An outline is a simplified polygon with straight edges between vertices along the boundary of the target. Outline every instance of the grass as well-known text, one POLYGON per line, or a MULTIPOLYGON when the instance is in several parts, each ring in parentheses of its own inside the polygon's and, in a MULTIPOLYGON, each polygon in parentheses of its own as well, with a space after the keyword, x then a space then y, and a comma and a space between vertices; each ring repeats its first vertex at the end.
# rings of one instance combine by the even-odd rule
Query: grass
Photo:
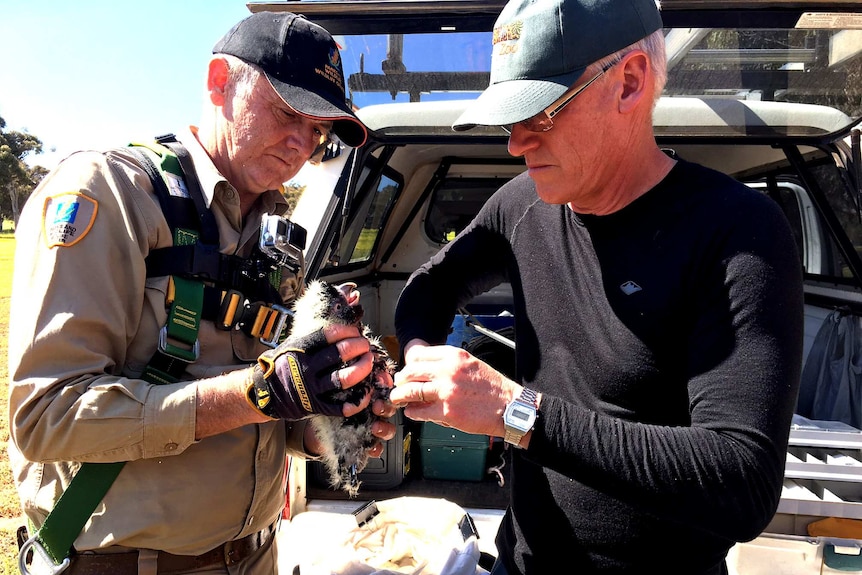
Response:
POLYGON ((19 500, 14 484, 7 456, 6 445, 9 438, 8 411, 7 407, 8 387, 7 345, 13 257, 15 244, 14 235, 7 233, 0 233, 0 397, 2 397, 2 408, 0 408, 0 574, 11 575, 17 572, 17 545, 15 541, 15 531, 22 522, 19 500))

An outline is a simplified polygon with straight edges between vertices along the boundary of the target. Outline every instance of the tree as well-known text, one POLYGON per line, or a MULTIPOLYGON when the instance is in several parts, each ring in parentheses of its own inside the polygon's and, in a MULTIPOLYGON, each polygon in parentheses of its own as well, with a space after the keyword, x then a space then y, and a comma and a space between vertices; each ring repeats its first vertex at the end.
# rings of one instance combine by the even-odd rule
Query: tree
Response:
POLYGON ((285 184, 285 190, 283 194, 288 203, 288 207, 286 216, 289 217, 292 213, 299 199, 306 188, 306 185, 292 181, 285 184))
POLYGON ((39 165, 31 168, 25 163, 24 158, 31 152, 38 154, 42 152, 42 142, 36 137, 26 132, 6 131, 6 121, 0 116, 0 218, 5 219, 11 219, 17 224, 21 206, 41 179, 46 175, 47 171, 39 165))

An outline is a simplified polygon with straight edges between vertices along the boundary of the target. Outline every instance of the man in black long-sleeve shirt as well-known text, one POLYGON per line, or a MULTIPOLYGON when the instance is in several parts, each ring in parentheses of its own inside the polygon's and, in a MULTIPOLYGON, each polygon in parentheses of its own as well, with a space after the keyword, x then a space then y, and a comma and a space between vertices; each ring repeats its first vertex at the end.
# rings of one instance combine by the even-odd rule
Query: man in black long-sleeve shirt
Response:
POLYGON ((482 125, 508 125, 511 154, 525 157, 528 170, 493 196, 466 230, 412 276, 397 305, 396 327, 406 358, 391 396, 410 418, 435 421, 473 433, 503 436, 513 445, 512 500, 497 537, 499 559, 493 574, 600 573, 725 573, 725 555, 734 542, 754 538, 770 521, 779 501, 787 441, 801 367, 802 331, 801 265, 786 219, 772 201, 722 174, 661 152, 652 136, 651 111, 664 83, 664 48, 660 18, 652 0, 561 0, 534 3, 511 0, 495 26, 491 85, 456 124, 456 129, 482 125), (433 345, 444 342, 455 309, 501 281, 513 285, 518 376, 514 382, 459 348, 433 345))

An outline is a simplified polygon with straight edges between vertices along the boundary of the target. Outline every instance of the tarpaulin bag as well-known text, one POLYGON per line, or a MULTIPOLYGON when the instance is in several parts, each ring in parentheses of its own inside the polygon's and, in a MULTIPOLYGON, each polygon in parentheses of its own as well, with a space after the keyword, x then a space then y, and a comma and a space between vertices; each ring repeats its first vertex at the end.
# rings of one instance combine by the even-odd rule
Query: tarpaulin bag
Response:
POLYGON ((280 539, 279 555, 301 575, 479 575, 488 572, 479 566, 480 554, 477 531, 471 517, 463 508, 443 498, 401 497, 369 503, 352 513, 308 511, 298 514, 281 527, 286 533, 280 539))
POLYGON ((862 430, 862 333, 860 329, 860 318, 843 310, 835 310, 826 317, 816 335, 802 372, 800 389, 796 412, 810 419, 842 422, 862 430))

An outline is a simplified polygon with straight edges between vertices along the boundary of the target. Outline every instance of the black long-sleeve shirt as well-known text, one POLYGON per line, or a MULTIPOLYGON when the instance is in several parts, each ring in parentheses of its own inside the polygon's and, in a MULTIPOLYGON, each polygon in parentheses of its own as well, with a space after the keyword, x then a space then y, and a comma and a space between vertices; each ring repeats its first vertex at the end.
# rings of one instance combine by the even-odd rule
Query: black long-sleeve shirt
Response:
POLYGON ((468 228, 412 276, 400 298, 396 313, 397 334, 402 345, 414 338, 443 343, 456 308, 494 285, 508 281, 513 288, 519 382, 544 394, 529 448, 513 452, 511 503, 498 534, 497 547, 510 573, 545 574, 564 568, 571 573, 719 573, 727 551, 735 542, 757 537, 773 516, 780 496, 787 442, 801 368, 803 317, 801 263, 786 218, 769 199, 722 174, 681 160, 660 184, 618 212, 604 216, 578 215, 566 206, 544 204, 526 173, 502 187, 486 204, 468 228))

